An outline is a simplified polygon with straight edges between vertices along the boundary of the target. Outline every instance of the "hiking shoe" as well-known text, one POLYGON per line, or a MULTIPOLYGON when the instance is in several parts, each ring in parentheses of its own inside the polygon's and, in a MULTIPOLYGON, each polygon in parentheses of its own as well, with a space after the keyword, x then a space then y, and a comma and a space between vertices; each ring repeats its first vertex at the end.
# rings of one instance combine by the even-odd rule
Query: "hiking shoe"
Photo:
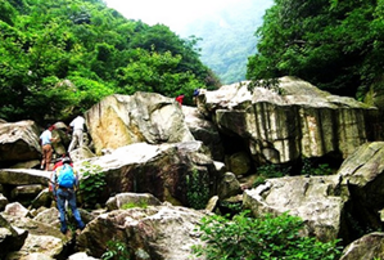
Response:
POLYGON ((78 237, 81 233, 81 230, 79 229, 76 230, 76 234, 78 237))
POLYGON ((65 235, 69 241, 70 240, 72 239, 72 234, 71 230, 67 230, 66 234, 65 235))

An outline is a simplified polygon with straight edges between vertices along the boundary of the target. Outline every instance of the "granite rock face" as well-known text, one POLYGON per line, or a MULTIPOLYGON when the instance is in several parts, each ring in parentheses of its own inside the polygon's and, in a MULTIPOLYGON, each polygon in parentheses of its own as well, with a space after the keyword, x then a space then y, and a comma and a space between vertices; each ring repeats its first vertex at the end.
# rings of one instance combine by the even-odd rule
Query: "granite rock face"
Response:
POLYGON ((293 77, 284 77, 279 79, 279 85, 273 89, 257 87, 251 93, 248 89, 249 82, 224 86, 215 91, 204 91, 199 98, 199 109, 203 114, 210 116, 220 130, 231 135, 239 136, 248 146, 255 161, 260 162, 283 163, 293 161, 301 157, 319 157, 330 154, 338 154, 341 158, 345 158, 359 146, 368 140, 375 139, 373 130, 378 124, 377 120, 378 109, 368 106, 351 98, 332 95, 315 87, 309 83, 293 77))

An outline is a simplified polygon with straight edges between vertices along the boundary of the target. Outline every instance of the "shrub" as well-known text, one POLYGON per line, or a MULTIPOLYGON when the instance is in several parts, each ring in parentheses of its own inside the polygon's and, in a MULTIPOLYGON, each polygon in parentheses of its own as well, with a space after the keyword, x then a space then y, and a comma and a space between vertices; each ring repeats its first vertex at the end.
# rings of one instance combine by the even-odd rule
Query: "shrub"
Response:
POLYGON ((285 167, 277 165, 271 164, 267 164, 269 165, 263 165, 257 168, 257 174, 259 175, 254 181, 252 185, 254 187, 255 187, 265 182, 266 179, 271 178, 275 178, 282 177, 289 174, 291 167, 285 167))
POLYGON ((105 177, 101 170, 100 166, 91 165, 87 163, 83 166, 85 166, 85 171, 83 172, 83 176, 81 181, 79 185, 79 192, 83 203, 86 208, 94 208, 97 203, 101 193, 103 192, 106 185, 105 177))
POLYGON ((201 179, 201 177, 197 169, 193 169, 191 173, 190 174, 186 176, 187 192, 187 200, 190 206, 191 207, 195 209, 204 209, 209 199, 209 193, 208 180, 204 179, 201 179))
POLYGON ((114 239, 107 242, 107 249, 106 251, 101 257, 102 260, 129 260, 130 258, 130 254, 128 250, 126 245, 124 243, 114 239))
POLYGON ((318 241, 313 237, 308 237, 300 236, 300 231, 303 227, 303 222, 297 217, 291 216, 285 213, 277 217, 267 215, 261 218, 253 218, 249 216, 249 211, 245 211, 235 216, 231 220, 225 217, 217 215, 207 216, 202 219, 202 223, 198 230, 202 233, 201 238, 205 245, 199 245, 192 248, 195 255, 200 256, 205 255, 208 260, 237 260, 241 259, 252 260, 269 260, 274 259, 299 260, 303 259, 320 260, 329 260, 338 259, 342 249, 336 245, 340 240, 336 240, 326 243, 318 241))
POLYGON ((329 164, 323 163, 325 164, 316 164, 312 162, 311 161, 309 158, 303 158, 302 163, 303 161, 303 165, 301 170, 301 174, 304 175, 310 175, 314 176, 325 175, 331 175, 333 174, 333 170, 330 168, 329 164))

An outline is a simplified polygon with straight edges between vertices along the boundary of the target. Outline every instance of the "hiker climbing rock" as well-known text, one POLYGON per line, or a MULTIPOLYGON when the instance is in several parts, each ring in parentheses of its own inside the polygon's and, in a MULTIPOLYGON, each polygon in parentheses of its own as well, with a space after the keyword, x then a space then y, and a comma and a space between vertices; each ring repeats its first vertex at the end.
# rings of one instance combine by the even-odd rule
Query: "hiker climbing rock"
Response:
POLYGON ((72 128, 72 140, 70 144, 68 149, 68 153, 72 151, 72 150, 76 148, 76 146, 82 147, 83 143, 83 135, 85 123, 85 119, 81 116, 79 115, 69 124, 70 128, 72 128))
POLYGON ((174 99, 181 105, 179 106, 181 106, 183 102, 184 96, 184 94, 182 94, 178 96, 174 99))
POLYGON ((40 135, 40 143, 42 147, 42 157, 41 164, 40 168, 43 170, 44 168, 47 172, 49 169, 52 158, 53 152, 52 142, 56 141, 57 139, 56 138, 52 138, 52 132, 55 128, 55 125, 48 125, 47 129, 40 135))
POLYGON ((71 165, 71 160, 68 156, 62 159, 63 165, 58 167, 53 173, 51 177, 50 191, 52 191, 55 197, 60 215, 60 220, 61 226, 60 230, 64 235, 70 236, 70 232, 67 225, 66 216, 66 211, 65 206, 67 202, 77 223, 78 230, 84 229, 85 225, 82 220, 76 204, 76 191, 78 187, 78 177, 76 172, 71 165))

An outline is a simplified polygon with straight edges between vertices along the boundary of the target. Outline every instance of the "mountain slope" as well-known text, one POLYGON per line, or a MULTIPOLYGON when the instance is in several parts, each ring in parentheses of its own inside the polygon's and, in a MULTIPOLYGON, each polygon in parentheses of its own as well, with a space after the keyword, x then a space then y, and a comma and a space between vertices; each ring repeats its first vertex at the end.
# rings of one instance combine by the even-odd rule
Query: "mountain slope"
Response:
POLYGON ((256 53, 256 48, 257 40, 254 35, 258 27, 262 25, 262 20, 265 10, 272 5, 273 0, 266 0, 256 2, 251 0, 241 0, 224 8, 191 23, 179 33, 183 38, 192 35, 203 39, 197 44, 201 51, 201 60, 218 75, 223 84, 227 84, 239 81, 245 79, 246 67, 248 57, 256 53))

